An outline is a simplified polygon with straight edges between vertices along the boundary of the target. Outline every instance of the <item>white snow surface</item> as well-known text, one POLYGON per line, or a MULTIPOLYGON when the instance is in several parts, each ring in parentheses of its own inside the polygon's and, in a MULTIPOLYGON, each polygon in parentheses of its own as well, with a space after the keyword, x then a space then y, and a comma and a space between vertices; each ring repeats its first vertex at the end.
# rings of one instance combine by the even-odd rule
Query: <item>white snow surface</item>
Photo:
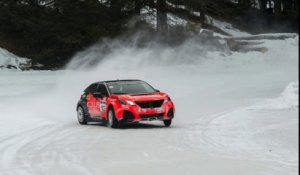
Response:
POLYGON ((11 66, 18 70, 21 70, 22 65, 27 65, 30 60, 27 58, 25 58, 19 57, 8 51, 2 48, 0 48, 0 71, 1 69, 5 69, 9 66, 11 66))
MULTIPOLYGON (((279 40, 265 40, 263 45, 269 49, 266 53, 255 52, 224 54, 213 52, 202 55, 192 52, 198 49, 195 43, 187 43, 175 48, 150 48, 140 49, 124 46, 105 56, 104 60, 90 68, 74 59, 69 66, 78 70, 58 71, 32 71, 22 72, 0 71, 0 175, 78 174, 117 175, 149 174, 230 175, 298 175, 298 123, 298 75, 299 67, 298 50, 299 42, 297 37, 293 39, 279 40), (147 122, 127 126, 122 129, 110 129, 102 124, 94 124, 83 126, 77 123, 75 107, 83 89, 92 82, 118 78, 126 78, 143 79, 162 91, 168 92, 176 106, 176 114, 171 128, 164 128, 161 122, 147 122)), ((88 50, 78 54, 84 59, 98 55, 97 50, 88 50)))

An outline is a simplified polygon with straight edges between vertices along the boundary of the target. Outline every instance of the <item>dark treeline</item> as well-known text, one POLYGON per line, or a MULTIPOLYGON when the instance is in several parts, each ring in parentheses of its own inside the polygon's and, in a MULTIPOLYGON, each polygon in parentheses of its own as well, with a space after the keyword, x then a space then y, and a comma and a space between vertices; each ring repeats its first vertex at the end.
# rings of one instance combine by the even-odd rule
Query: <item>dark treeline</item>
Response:
POLYGON ((0 46, 21 56, 32 58, 34 63, 41 63, 50 68, 63 66, 73 53, 97 41, 99 37, 108 36, 112 36, 120 32, 123 20, 128 16, 120 11, 118 14, 103 4, 95 0, 80 1, 70 0, 55 0, 51 1, 33 0, 0 0, 0 46))
POLYGON ((172 13, 180 16, 186 19, 199 23, 202 27, 207 28, 211 27, 205 16, 209 16, 232 23, 238 27, 252 33, 265 32, 285 32, 298 31, 298 23, 299 15, 298 0, 0 0, 0 46, 20 56, 32 58, 34 64, 40 63, 45 65, 44 69, 62 67, 72 56, 75 52, 84 48, 96 42, 101 38, 106 37, 114 37, 119 35, 126 31, 132 18, 137 19, 141 14, 142 9, 156 9, 157 13, 151 15, 156 15, 157 23, 157 29, 152 30, 167 33, 171 31, 167 23, 167 13, 172 13))

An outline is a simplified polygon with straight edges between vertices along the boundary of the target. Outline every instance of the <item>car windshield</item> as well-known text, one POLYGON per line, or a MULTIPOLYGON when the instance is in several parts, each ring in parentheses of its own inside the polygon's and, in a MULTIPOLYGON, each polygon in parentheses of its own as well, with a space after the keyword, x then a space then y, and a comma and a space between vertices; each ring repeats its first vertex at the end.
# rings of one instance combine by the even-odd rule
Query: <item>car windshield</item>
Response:
POLYGON ((140 81, 135 81, 131 82, 127 81, 129 82, 118 82, 108 83, 107 85, 110 92, 110 93, 115 94, 145 94, 152 93, 156 92, 155 89, 148 84, 144 82, 140 81))

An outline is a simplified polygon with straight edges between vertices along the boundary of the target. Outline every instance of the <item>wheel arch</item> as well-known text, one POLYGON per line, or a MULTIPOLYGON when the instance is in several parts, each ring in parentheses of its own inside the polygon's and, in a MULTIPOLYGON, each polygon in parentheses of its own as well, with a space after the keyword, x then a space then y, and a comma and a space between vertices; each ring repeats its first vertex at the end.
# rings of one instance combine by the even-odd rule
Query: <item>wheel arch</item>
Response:
POLYGON ((83 110, 85 114, 85 115, 89 116, 89 112, 87 107, 86 104, 83 104, 79 102, 76 107, 76 112, 80 106, 83 110))
POLYGON ((76 112, 80 106, 81 107, 83 108, 82 104, 78 103, 76 107, 76 112))

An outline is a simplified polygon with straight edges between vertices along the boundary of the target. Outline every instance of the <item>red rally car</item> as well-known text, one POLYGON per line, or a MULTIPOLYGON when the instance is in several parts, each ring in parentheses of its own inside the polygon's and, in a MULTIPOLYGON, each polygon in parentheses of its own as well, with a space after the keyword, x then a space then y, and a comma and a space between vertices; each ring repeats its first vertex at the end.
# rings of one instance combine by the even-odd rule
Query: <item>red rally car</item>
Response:
POLYGON ((169 96, 167 94, 155 89, 146 82, 139 80, 113 80, 111 81, 105 81, 93 83, 85 89, 76 107, 78 122, 81 124, 86 124, 89 122, 98 121, 102 121, 106 122, 108 127, 115 128, 119 127, 122 123, 127 123, 143 121, 161 120, 167 128, 170 126, 175 113, 175 107, 169 96))

